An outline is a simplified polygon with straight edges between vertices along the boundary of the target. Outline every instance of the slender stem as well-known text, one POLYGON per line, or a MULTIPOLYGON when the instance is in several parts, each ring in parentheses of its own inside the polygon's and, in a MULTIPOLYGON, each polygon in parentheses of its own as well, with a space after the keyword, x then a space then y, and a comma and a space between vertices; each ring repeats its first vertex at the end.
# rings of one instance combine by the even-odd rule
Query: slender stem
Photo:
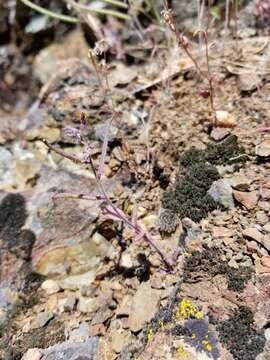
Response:
POLYGON ((227 39, 229 26, 230 16, 230 0, 226 0, 225 15, 225 28, 223 40, 223 52, 225 49, 225 44, 227 39))
POLYGON ((102 0, 102 2, 105 2, 109 4, 114 5, 121 8, 127 9, 128 7, 128 5, 127 4, 122 2, 123 1, 113 0, 102 0))
POLYGON ((239 11, 238 6, 238 0, 235 0, 234 3, 234 9, 235 25, 235 30, 234 28, 235 32, 236 46, 236 51, 238 52, 239 47, 238 44, 238 9, 239 11))
POLYGON ((69 4, 78 10, 82 10, 88 12, 94 12, 98 14, 105 15, 109 15, 125 20, 130 20, 131 18, 130 16, 121 12, 116 11, 108 9, 100 9, 92 7, 86 6, 88 5, 79 4, 73 1, 74 0, 69 0, 69 4))
POLYGON ((207 73, 207 78, 209 86, 209 97, 210 107, 212 112, 214 116, 214 126, 218 125, 217 124, 217 122, 216 111, 214 105, 214 94, 213 77, 211 73, 210 65, 209 60, 208 40, 207 32, 203 30, 198 30, 197 33, 201 33, 204 35, 205 43, 205 53, 206 57, 207 73))
POLYGON ((21 2, 25 5, 38 12, 52 18, 59 19, 59 20, 71 23, 79 23, 79 19, 78 18, 66 15, 59 14, 46 9, 40 6, 33 3, 29 0, 21 0, 21 2))

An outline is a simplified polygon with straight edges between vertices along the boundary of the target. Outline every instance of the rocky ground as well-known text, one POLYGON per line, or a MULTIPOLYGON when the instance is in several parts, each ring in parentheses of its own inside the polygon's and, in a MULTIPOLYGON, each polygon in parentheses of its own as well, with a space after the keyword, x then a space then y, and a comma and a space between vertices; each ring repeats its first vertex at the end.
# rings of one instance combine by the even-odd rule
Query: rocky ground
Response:
MULTIPOLYGON (((64 130, 67 126, 79 129, 82 111, 85 115, 87 125, 81 132, 91 142, 94 167, 99 165, 109 112, 106 97, 87 55, 89 46, 80 28, 59 29, 60 42, 54 41, 30 54, 28 47, 33 47, 33 37, 20 49, 11 41, 1 47, 1 66, 3 70, 0 145, 0 358, 5 359, 42 360, 177 359, 268 360, 270 356, 270 167, 269 105, 270 71, 268 26, 259 26, 251 12, 244 7, 239 20, 239 37, 237 41, 228 38, 225 44, 211 32, 214 42, 210 52, 210 65, 215 78, 214 101, 219 120, 217 128, 212 126, 213 120, 205 94, 207 84, 197 77, 190 60, 172 44, 171 38, 151 54, 149 50, 123 43, 122 51, 133 59, 112 60, 108 70, 109 96, 119 114, 109 130, 109 140, 102 184, 115 205, 131 218, 136 207, 138 220, 173 265, 168 269, 156 251, 124 224, 103 216, 101 200, 61 199, 61 193, 98 193, 97 181, 89 169, 73 162, 48 148, 43 139, 62 151, 80 155, 83 149, 64 130)), ((194 55, 205 68, 202 52, 196 44, 191 44, 194 55)), ((186 26, 191 23, 194 14, 184 20, 186 26)))

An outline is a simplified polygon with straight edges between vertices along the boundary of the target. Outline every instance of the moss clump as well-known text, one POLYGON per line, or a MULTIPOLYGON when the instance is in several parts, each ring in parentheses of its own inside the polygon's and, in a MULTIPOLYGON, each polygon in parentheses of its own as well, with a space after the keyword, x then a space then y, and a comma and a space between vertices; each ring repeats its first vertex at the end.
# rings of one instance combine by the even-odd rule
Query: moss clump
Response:
POLYGON ((250 280, 253 272, 251 268, 249 267, 241 266, 237 269, 231 267, 226 264, 222 264, 220 265, 221 273, 222 273, 226 275, 228 282, 228 289, 237 292, 242 292, 248 280, 250 280))
POLYGON ((220 261, 221 254, 220 250, 214 248, 210 248, 206 247, 202 252, 194 251, 186 260, 184 264, 183 274, 183 278, 185 282, 197 282, 201 280, 206 277, 213 277, 220 274, 220 269, 221 259, 220 261))
POLYGON ((185 167, 189 167, 196 163, 203 162, 207 162, 213 165, 222 165, 231 163, 235 162, 246 161, 247 157, 246 159, 244 148, 238 144, 237 136, 231 135, 219 144, 208 144, 206 150, 200 150, 193 147, 184 153, 180 160, 181 165, 185 167))
POLYGON ((210 248, 206 247, 202 252, 197 251, 193 252, 191 256, 186 259, 184 266, 184 272, 183 276, 185 282, 197 282, 201 280, 206 277, 211 277, 215 276, 219 274, 223 275, 227 278, 228 284, 228 289, 234 291, 238 292, 242 292, 248 280, 250 280, 253 272, 252 268, 243 266, 241 266, 237 269, 230 267, 226 262, 221 260, 221 251, 215 248, 210 248))
POLYGON ((217 328, 219 332, 219 336, 220 340, 232 354, 235 360, 254 360, 258 354, 262 353, 265 343, 265 338, 262 331, 256 331, 253 327, 253 316, 252 312, 249 308, 245 307, 240 307, 228 320, 220 323, 217 328))
POLYGON ((214 165, 224 164, 246 160, 245 154, 243 148, 238 144, 236 136, 232 135, 219 144, 209 144, 205 150, 200 150, 193 147, 187 151, 181 156, 180 164, 187 169, 184 176, 179 176, 173 189, 165 192, 162 199, 162 204, 163 208, 173 211, 180 217, 188 217, 196 222, 207 216, 207 214, 217 208, 217 204, 208 192, 213 182, 219 179, 219 175, 217 170, 214 165))
POLYGON ((164 193, 162 201, 162 206, 166 209, 170 210, 179 215, 179 217, 188 217, 194 221, 198 221, 207 216, 208 212, 212 211, 217 208, 217 204, 207 192, 213 182, 219 178, 219 175, 216 169, 211 165, 200 163, 188 167, 185 176, 178 178, 174 188, 164 193))

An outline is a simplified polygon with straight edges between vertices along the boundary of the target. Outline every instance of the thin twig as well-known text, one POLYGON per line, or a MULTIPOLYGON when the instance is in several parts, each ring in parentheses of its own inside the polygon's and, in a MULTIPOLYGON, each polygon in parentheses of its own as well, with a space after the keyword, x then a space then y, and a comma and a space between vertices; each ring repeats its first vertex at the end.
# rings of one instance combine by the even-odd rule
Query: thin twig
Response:
POLYGON ((68 2, 70 5, 78 10, 80 10, 88 12, 94 12, 98 14, 104 15, 108 15, 125 20, 131 20, 131 18, 129 15, 125 14, 124 13, 109 9, 101 9, 77 3, 72 0, 68 0, 68 2))
POLYGON ((195 33, 201 33, 204 35, 205 43, 205 50, 207 69, 207 78, 209 86, 209 95, 210 107, 212 112, 214 116, 214 126, 218 125, 217 124, 217 121, 216 112, 214 104, 214 93, 213 78, 210 67, 209 58, 208 39, 208 37, 206 31, 202 30, 199 30, 195 33))
POLYGON ((44 15, 46 15, 52 18, 71 23, 79 23, 80 20, 78 18, 66 15, 56 13, 52 11, 46 9, 40 6, 33 3, 29 0, 21 0, 22 3, 34 10, 44 15))

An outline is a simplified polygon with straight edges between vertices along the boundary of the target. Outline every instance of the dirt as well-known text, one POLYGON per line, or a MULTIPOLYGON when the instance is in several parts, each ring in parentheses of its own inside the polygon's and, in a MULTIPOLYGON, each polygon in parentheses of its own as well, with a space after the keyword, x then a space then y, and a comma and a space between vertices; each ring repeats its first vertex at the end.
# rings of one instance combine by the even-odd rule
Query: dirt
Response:
MULTIPOLYGON (((90 337, 99 336, 99 345, 96 356, 100 359, 204 359, 264 359, 270 351, 269 329, 270 319, 269 285, 270 277, 270 176, 269 156, 259 156, 256 149, 269 139, 269 93, 270 69, 268 28, 255 23, 256 36, 233 40, 230 36, 223 48, 221 36, 216 40, 211 32, 210 66, 214 81, 214 109, 225 113, 230 126, 215 128, 213 109, 209 108, 208 83, 197 74, 188 58, 168 42, 155 59, 139 47, 129 54, 127 48, 133 40, 114 39, 121 42, 128 55, 120 60, 116 54, 110 54, 107 71, 113 88, 105 94, 92 66, 87 65, 87 54, 76 60, 76 36, 84 36, 86 28, 69 37, 71 58, 66 60, 55 46, 47 49, 49 54, 61 57, 50 64, 52 77, 42 85, 34 76, 35 57, 44 45, 58 43, 49 29, 43 31, 40 46, 34 46, 36 35, 32 34, 21 48, 12 43, 13 28, 4 28, 6 38, 3 89, 3 135, 0 139, 4 167, 0 169, 0 245, 1 249, 0 320, 4 317, 0 330, 0 357, 4 359, 20 359, 31 348, 41 348, 41 359, 47 359, 44 349, 67 340, 86 341, 90 337), (93 166, 98 167, 107 120, 110 113, 111 99, 116 105, 118 117, 112 125, 104 169, 104 185, 115 206, 132 219, 137 214, 138 221, 151 236, 151 240, 161 249, 167 262, 146 241, 145 233, 136 234, 127 226, 103 215, 105 204, 96 199, 92 206, 84 203, 86 183, 91 183, 91 195, 98 191, 93 174, 86 168, 61 157, 61 151, 72 153, 74 157, 81 153, 80 135, 91 141, 93 166), (233 206, 227 207, 213 199, 209 192, 213 184, 223 181, 229 186, 224 190, 233 206), (64 193, 63 188, 70 190, 69 196, 80 193, 77 207, 75 200, 51 199, 52 195, 64 193), (77 137, 68 138, 65 126, 73 127, 77 137), (58 154, 48 149, 43 137, 59 149, 58 154), (79 136, 81 118, 86 123, 79 136), (164 81, 161 76, 163 69, 168 75, 164 81), (24 89, 30 80, 29 95, 24 89), (52 215, 59 214, 58 225, 52 215), (25 65, 18 74, 20 63, 25 65), (145 299, 143 289, 150 295, 145 299), (65 184, 60 189, 54 184, 65 184)), ((190 43, 192 52, 202 67, 206 68, 204 53, 196 43, 190 43)), ((66 32, 72 33, 74 26, 56 26, 58 37, 65 40, 66 32)), ((17 41, 21 37, 31 12, 21 17, 17 41)), ((111 32, 118 23, 111 22, 104 31, 111 32)))

